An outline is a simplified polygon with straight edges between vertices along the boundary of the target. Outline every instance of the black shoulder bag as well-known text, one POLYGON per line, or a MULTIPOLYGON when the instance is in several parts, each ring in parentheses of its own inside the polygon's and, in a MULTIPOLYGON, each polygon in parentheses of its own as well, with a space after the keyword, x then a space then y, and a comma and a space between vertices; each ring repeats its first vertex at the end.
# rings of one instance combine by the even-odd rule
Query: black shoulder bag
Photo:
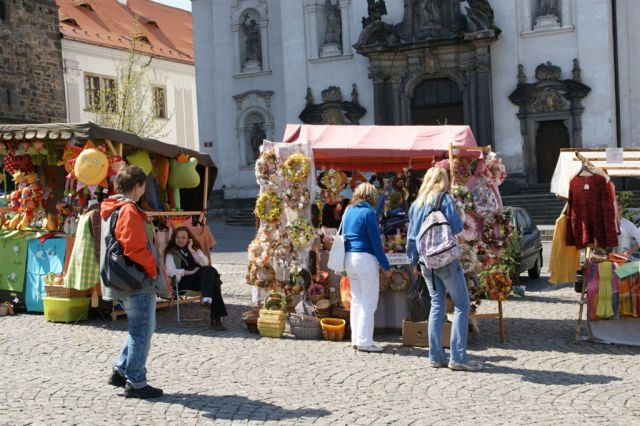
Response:
POLYGON ((115 237, 115 227, 117 222, 119 209, 116 209, 110 216, 109 232, 104 236, 106 249, 104 254, 105 258, 100 270, 100 276, 105 287, 112 288, 119 291, 132 292, 141 289, 146 275, 136 263, 127 258, 124 254, 121 246, 115 237))

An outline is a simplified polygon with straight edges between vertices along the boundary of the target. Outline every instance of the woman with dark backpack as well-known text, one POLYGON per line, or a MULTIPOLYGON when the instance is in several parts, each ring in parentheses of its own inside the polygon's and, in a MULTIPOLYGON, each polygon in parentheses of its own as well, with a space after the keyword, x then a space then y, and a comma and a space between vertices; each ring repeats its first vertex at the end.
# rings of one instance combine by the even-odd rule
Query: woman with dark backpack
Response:
POLYGON ((409 224, 406 250, 411 263, 416 267, 420 262, 420 268, 431 297, 431 308, 428 322, 429 350, 430 366, 434 368, 448 367, 453 370, 466 371, 479 371, 482 366, 470 360, 467 354, 468 319, 470 308, 469 297, 465 277, 458 259, 453 260, 440 268, 432 269, 425 266, 418 247, 418 238, 423 224, 433 210, 436 203, 440 204, 440 210, 446 219, 453 235, 463 231, 463 223, 456 210, 456 203, 449 193, 450 184, 447 171, 439 167, 433 167, 426 172, 416 199, 409 209, 409 224), (454 305, 454 312, 451 335, 450 359, 447 363, 442 344, 442 333, 446 310, 445 296, 448 291, 454 305))

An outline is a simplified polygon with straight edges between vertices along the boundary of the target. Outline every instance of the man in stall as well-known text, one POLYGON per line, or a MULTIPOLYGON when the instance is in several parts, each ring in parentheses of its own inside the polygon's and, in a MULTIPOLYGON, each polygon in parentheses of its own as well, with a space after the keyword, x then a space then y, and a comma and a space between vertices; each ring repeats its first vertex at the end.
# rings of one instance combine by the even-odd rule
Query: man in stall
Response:
POLYGON ((629 257, 631 259, 636 260, 640 259, 640 253, 637 252, 640 248, 640 230, 632 222, 625 218, 623 216, 624 209, 621 202, 617 200, 617 210, 620 232, 619 239, 618 237, 619 243, 617 252, 629 257))

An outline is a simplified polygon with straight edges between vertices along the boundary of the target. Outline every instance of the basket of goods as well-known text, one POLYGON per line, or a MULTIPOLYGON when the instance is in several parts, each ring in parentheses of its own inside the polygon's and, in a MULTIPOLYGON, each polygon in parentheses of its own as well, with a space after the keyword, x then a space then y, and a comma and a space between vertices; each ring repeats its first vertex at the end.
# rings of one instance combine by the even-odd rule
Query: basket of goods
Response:
POLYGON ((319 319, 313 316, 294 314, 290 314, 289 321, 291 332, 294 336, 300 339, 315 340, 322 338, 322 332, 319 319))
POLYGON ((345 332, 346 325, 346 321, 344 319, 336 318, 322 318, 320 322, 324 339, 331 341, 339 341, 343 340, 345 332))
POLYGON ((327 299, 322 299, 315 302, 315 307, 317 315, 320 318, 325 318, 330 316, 331 314, 331 304, 329 300, 327 299))
POLYGON ((285 294, 275 292, 269 294, 265 299, 263 306, 265 306, 259 312, 257 327, 261 336, 278 338, 284 335, 286 314, 285 311, 287 304, 285 294))
POLYGON ((350 311, 346 310, 344 307, 337 305, 333 305, 331 311, 331 316, 337 318, 346 319, 344 320, 348 321, 350 317, 350 311))
POLYGON ((63 298, 75 298, 86 297, 91 295, 92 290, 78 290, 71 288, 67 288, 63 286, 63 276, 52 272, 42 277, 46 294, 48 297, 63 298))
POLYGON ((258 312, 254 310, 251 310, 246 312, 242 314, 243 320, 249 331, 253 333, 259 333, 257 325, 258 319, 258 312))
POLYGON ((315 283, 309 287, 307 292, 311 301, 315 303, 319 301, 320 300, 325 298, 325 292, 324 288, 321 284, 315 283))

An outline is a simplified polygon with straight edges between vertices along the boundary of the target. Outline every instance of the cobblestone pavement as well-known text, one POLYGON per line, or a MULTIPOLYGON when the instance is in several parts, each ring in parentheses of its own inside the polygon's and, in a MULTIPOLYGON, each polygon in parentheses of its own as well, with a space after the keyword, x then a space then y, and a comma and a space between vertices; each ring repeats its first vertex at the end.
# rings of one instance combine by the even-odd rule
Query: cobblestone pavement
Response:
MULTIPOLYGON (((221 243, 215 254, 215 262, 223 276, 225 298, 230 308, 229 331, 219 333, 206 328, 179 328, 174 321, 175 312, 167 309, 158 312, 158 325, 148 363, 150 383, 165 389, 164 397, 149 401, 123 399, 121 391, 106 384, 111 362, 125 335, 126 319, 110 322, 94 319, 74 325, 46 323, 40 315, 25 314, 0 318, 0 366, 4 375, 0 381, 0 424, 255 424, 265 422, 335 424, 585 424, 640 424, 640 370, 638 366, 640 348, 574 342, 578 298, 572 287, 551 287, 543 279, 527 283, 526 297, 515 296, 505 306, 507 343, 499 344, 495 319, 481 319, 481 334, 472 336, 469 353, 486 363, 480 374, 428 368, 426 349, 403 347, 397 334, 375 336, 387 347, 382 354, 355 353, 346 342, 302 341, 287 337, 280 339, 261 338, 245 330, 239 315, 248 308, 250 289, 243 283, 245 263, 244 248, 253 231, 248 228, 232 228, 214 222, 214 233, 221 243)), ((199 305, 185 307, 185 315, 200 315, 199 305)), ((483 312, 496 309, 489 301, 482 306, 483 312)))

